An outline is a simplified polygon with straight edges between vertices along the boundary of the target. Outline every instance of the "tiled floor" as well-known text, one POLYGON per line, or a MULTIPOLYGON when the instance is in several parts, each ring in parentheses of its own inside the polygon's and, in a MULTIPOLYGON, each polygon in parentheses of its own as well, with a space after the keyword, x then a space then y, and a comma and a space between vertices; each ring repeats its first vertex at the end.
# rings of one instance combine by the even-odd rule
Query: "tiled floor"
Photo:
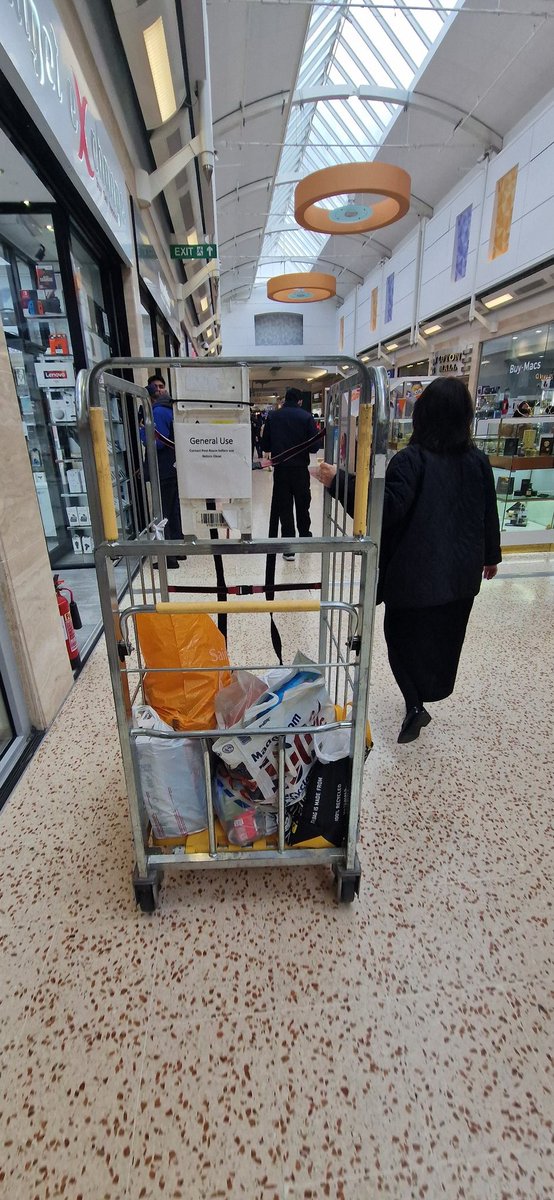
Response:
MULTIPOLYGON (((398 1200, 545 1200, 554 1195, 552 1056, 552 952, 553 562, 539 558, 507 563, 498 580, 484 589, 473 613, 455 697, 433 708, 433 722, 414 746, 396 745, 402 707, 387 667, 379 617, 370 709, 376 747, 366 767, 361 900, 350 909, 336 908, 330 879, 321 870, 168 874, 159 911, 152 919, 137 914, 130 885, 132 850, 104 649, 100 644, 0 819, 1 1058, 0 1063, 0 1195, 3 1200, 235 1200, 374 1200, 378 1195, 398 1200)), ((287 579, 305 570, 298 561, 278 568, 287 579)), ((194 578, 190 559, 178 577, 194 578)), ((306 632, 297 626, 288 643, 306 632)))

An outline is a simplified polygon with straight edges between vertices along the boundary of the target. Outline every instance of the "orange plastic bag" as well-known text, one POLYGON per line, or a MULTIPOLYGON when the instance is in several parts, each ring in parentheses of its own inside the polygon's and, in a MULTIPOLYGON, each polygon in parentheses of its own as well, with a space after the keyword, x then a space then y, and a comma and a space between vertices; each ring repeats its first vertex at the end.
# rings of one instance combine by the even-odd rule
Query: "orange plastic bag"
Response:
POLYGON ((187 673, 185 668, 229 665, 225 640, 211 617, 206 614, 153 614, 137 614, 137 627, 142 655, 148 671, 144 680, 145 700, 166 723, 179 730, 215 728, 215 697, 220 688, 228 686, 231 678, 229 671, 217 672, 209 669, 187 673), (163 668, 184 668, 184 672, 160 673, 163 668))

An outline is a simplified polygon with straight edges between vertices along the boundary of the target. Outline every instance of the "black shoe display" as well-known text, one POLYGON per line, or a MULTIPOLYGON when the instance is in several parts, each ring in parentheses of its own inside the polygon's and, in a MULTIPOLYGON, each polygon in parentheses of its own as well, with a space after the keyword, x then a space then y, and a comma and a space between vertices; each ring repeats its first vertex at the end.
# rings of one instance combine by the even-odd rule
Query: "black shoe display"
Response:
POLYGON ((398 739, 398 743, 404 744, 416 740, 419 736, 421 729, 428 725, 431 720, 430 714, 422 707, 413 707, 407 713, 402 724, 398 739))

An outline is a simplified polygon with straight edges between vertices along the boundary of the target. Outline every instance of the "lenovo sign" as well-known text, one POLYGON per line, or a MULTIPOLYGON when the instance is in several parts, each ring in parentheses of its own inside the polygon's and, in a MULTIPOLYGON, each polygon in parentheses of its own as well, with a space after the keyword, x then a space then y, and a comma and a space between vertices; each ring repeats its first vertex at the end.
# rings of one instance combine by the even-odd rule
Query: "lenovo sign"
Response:
POLYGON ((81 192, 100 218, 106 231, 127 261, 131 262, 132 240, 128 199, 124 176, 111 143, 106 134, 72 48, 65 33, 53 0, 8 0, 3 7, 4 17, 0 39, 0 66, 16 90, 41 131, 81 192))

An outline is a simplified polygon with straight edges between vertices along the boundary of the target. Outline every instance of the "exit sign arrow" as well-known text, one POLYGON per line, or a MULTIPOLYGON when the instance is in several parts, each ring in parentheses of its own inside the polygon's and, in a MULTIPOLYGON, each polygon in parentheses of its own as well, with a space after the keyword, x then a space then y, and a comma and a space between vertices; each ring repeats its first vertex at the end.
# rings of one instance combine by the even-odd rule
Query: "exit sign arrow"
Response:
POLYGON ((170 247, 170 258, 180 260, 191 260, 206 259, 211 260, 217 256, 217 245, 213 242, 193 245, 187 244, 172 244, 170 247))

